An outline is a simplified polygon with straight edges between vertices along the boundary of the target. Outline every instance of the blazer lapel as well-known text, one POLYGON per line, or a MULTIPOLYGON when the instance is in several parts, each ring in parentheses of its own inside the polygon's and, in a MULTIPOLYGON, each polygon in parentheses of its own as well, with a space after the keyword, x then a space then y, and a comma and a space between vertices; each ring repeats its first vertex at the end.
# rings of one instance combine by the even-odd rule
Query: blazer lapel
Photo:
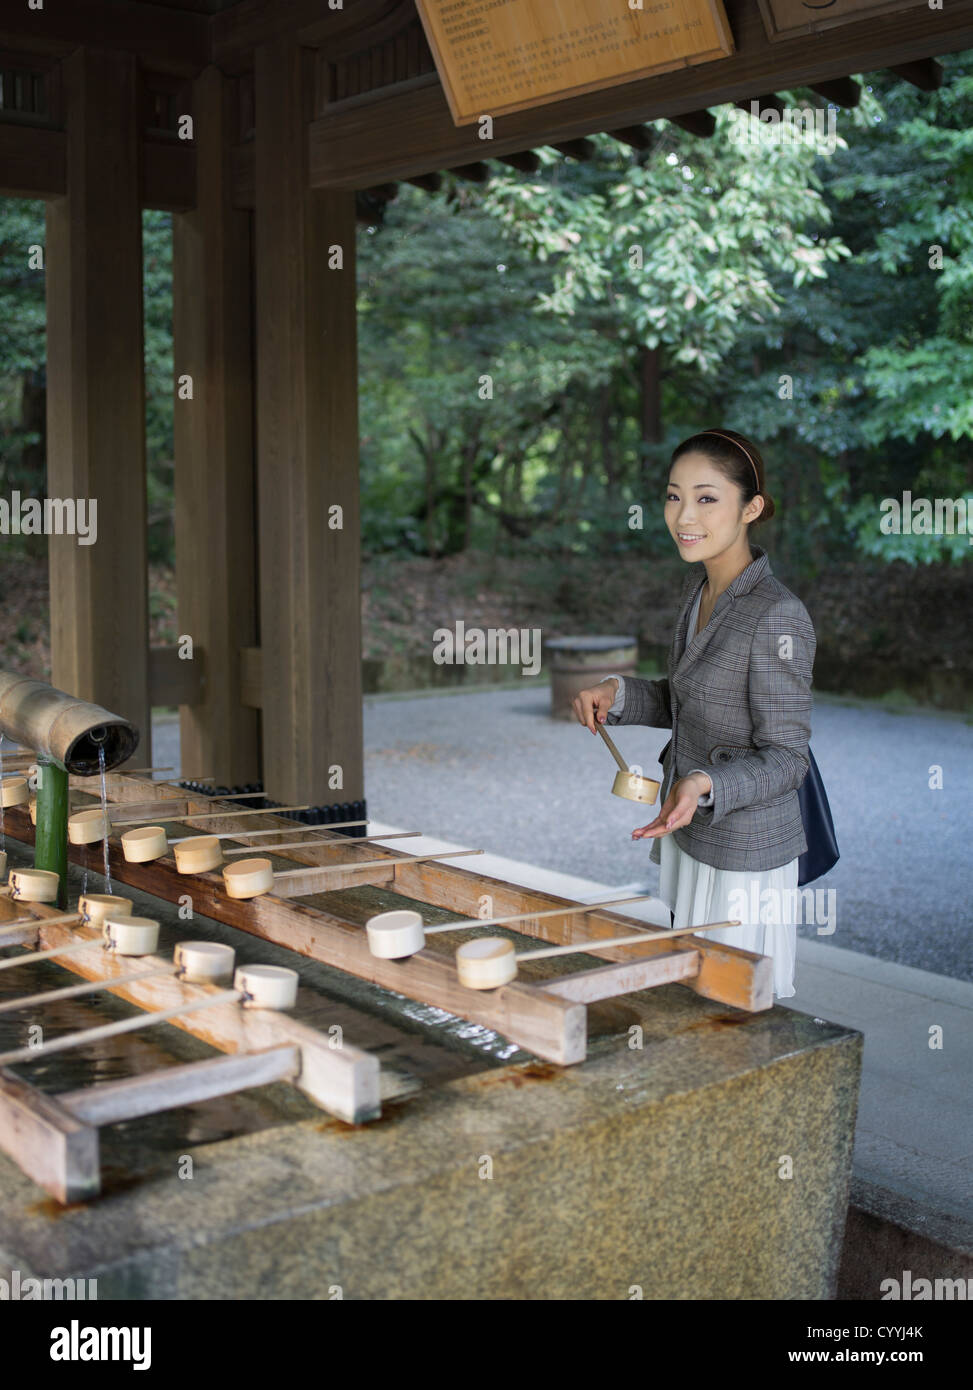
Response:
POLYGON ((673 650, 674 662, 674 674, 679 674, 701 655, 738 594, 748 591, 766 574, 771 572, 766 552, 760 547, 751 543, 752 561, 730 584, 719 597, 709 620, 699 634, 688 634, 689 618, 697 593, 706 578, 704 566, 700 565, 700 573, 687 586, 687 593, 677 624, 673 650))

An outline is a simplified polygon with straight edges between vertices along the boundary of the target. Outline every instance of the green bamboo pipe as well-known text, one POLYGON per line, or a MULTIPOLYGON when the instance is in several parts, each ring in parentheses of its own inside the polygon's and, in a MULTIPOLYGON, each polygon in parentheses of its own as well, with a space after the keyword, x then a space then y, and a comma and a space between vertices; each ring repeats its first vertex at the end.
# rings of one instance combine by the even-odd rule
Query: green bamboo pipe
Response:
POLYGON ((67 827, 69 796, 69 780, 67 770, 60 764, 52 761, 38 760, 35 851, 35 867, 55 872, 59 875, 58 907, 65 908, 67 904, 67 827))

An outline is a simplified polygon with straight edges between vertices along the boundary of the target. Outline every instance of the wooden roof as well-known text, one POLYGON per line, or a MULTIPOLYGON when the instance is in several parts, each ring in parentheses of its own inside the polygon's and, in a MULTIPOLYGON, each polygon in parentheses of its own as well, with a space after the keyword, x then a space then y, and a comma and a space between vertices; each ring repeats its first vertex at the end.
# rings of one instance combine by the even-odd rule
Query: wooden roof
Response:
MULTIPOLYGON (((137 56, 143 96, 144 203, 178 210, 195 204, 195 169, 192 145, 176 140, 176 115, 192 110, 192 79, 211 64, 234 77, 237 99, 234 203, 253 205, 253 53, 258 45, 292 41, 307 51, 310 99, 307 172, 311 187, 372 190, 372 199, 389 197, 400 179, 435 187, 437 172, 448 169, 477 180, 489 173, 476 126, 454 126, 413 0, 346 0, 343 10, 331 10, 326 0, 74 0, 45 8, 43 22, 25 6, 5 6, 0 15, 0 73, 9 74, 0 111, 0 190, 55 197, 65 188, 63 119, 58 100, 57 63, 79 45, 127 50, 137 56)), ((591 150, 584 137, 605 131, 638 150, 648 144, 647 122, 664 117, 703 137, 714 127, 709 108, 726 103, 773 102, 777 92, 808 86, 836 105, 855 105, 858 91, 850 76, 889 68, 928 91, 942 79, 935 56, 973 46, 973 0, 953 0, 939 12, 922 3, 776 42, 769 41, 756 0, 724 0, 737 51, 725 58, 498 117, 488 156, 530 171, 537 146, 552 145, 569 157, 584 158, 591 150)))

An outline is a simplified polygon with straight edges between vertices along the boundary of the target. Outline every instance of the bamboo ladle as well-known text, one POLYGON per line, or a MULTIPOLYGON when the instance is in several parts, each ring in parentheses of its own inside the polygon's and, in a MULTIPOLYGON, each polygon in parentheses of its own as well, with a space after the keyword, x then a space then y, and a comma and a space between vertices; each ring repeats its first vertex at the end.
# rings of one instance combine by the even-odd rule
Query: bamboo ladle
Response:
POLYGON ((551 909, 483 919, 462 919, 430 926, 424 924, 419 913, 410 909, 396 909, 377 914, 366 921, 367 940, 371 954, 384 959, 403 959, 422 949, 429 934, 472 929, 485 926, 506 925, 554 916, 569 916, 646 900, 652 895, 639 896, 585 904, 560 906, 551 909))
MULTIPOLYGON (((237 1002, 244 1008, 283 1010, 293 1008, 296 1002, 299 979, 298 972, 290 968, 256 964, 241 966, 233 970, 235 953, 232 948, 217 943, 186 941, 176 945, 173 965, 104 979, 22 997, 0 1006, 0 1012, 8 1012, 109 989, 123 983, 172 974, 185 982, 211 985, 228 974, 233 973, 233 988, 207 997, 162 1010, 77 1032, 42 1044, 26 1046, 3 1054, 0 1065, 32 1061, 51 1052, 63 1051, 161 1023, 197 1010, 228 1002, 237 1002)), ((65 954, 81 948, 79 944, 41 955, 65 954)), ((38 952, 17 959, 18 964, 38 958, 38 952)))
MULTIPOLYGON (((465 856, 483 854, 481 849, 432 853, 415 856, 351 861, 279 872, 275 873, 270 858, 256 857, 237 860, 223 868, 224 885, 228 896, 237 899, 250 899, 272 891, 277 880, 282 878, 289 886, 306 878, 320 879, 321 874, 340 874, 360 869, 387 868, 465 856)), ((307 889, 308 894, 327 891, 319 887, 307 889)), ((291 892, 286 896, 301 896, 300 892, 291 892)))
POLYGON ((492 989, 512 981, 518 973, 518 961, 543 959, 625 945, 633 945, 648 941, 667 940, 677 936, 742 925, 738 919, 716 923, 602 939, 590 939, 583 942, 516 953, 513 942, 505 938, 485 937, 464 943, 456 951, 456 963, 460 984, 473 989, 492 989))
POLYGON ((661 783, 652 779, 633 774, 603 725, 596 721, 596 727, 612 754, 620 770, 616 773, 612 789, 613 794, 625 799, 646 804, 652 804, 656 801, 661 783))
POLYGON ((298 972, 285 967, 255 965, 237 968, 234 978, 234 988, 169 1008, 99 1026, 78 1031, 42 1044, 26 1046, 0 1055, 0 1066, 33 1061, 50 1053, 72 1049, 108 1038, 150 1027, 193 1012, 227 1003, 237 1002, 243 1008, 265 1008, 279 1010, 293 1007, 297 996, 298 972))

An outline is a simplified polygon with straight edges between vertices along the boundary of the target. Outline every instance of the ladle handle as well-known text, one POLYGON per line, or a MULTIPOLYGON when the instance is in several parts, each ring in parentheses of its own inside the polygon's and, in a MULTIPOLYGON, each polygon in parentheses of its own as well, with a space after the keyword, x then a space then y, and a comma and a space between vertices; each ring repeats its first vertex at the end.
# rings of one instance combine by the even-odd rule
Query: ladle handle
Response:
POLYGON ((629 772, 629 766, 625 761, 607 732, 606 728, 596 720, 596 728, 606 743, 620 769, 625 772, 629 772))
POLYGON ((742 925, 738 919, 732 919, 727 921, 652 932, 642 932, 614 938, 590 938, 584 941, 515 953, 518 961, 533 960, 577 953, 583 953, 602 948, 640 944, 649 941, 667 940, 676 937, 706 930, 724 929, 742 925))

